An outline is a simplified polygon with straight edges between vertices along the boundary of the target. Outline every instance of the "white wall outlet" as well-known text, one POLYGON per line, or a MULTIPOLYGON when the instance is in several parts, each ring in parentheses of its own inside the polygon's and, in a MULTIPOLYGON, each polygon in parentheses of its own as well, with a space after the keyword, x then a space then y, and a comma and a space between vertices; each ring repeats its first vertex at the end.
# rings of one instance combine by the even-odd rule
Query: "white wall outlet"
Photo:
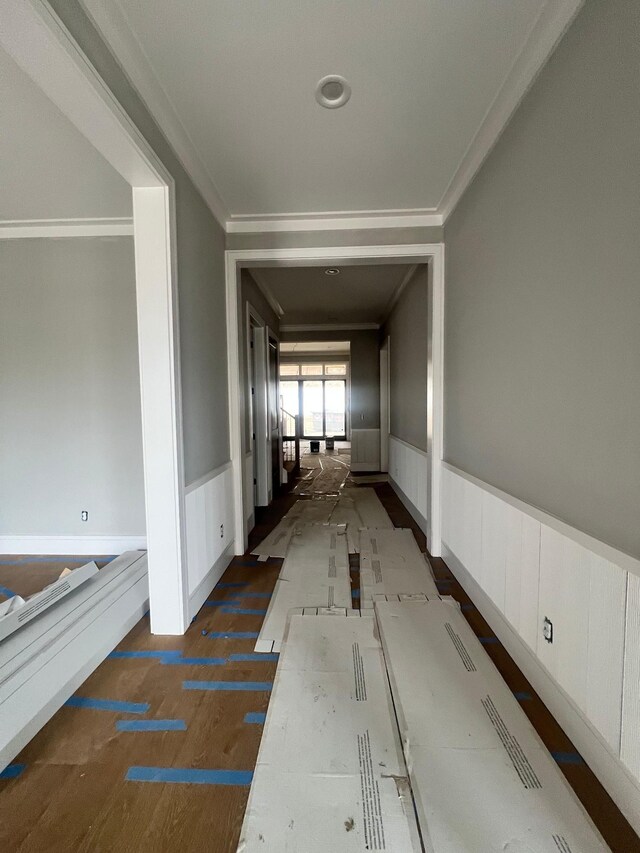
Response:
POLYGON ((549 643, 553 643, 553 624, 549 618, 545 616, 543 623, 543 636, 545 640, 549 643))
POLYGON ((81 510, 81 521, 86 522, 88 521, 89 514, 87 510, 83 510, 82 512, 81 510))

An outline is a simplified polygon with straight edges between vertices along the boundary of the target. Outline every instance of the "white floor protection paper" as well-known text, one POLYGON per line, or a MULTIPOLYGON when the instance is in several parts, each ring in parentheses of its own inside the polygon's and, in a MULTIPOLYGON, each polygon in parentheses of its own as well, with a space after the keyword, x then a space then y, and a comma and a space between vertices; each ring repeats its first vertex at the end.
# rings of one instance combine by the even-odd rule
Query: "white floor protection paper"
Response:
POLYGON ((255 648, 256 652, 280 652, 289 612, 292 608, 309 607, 351 607, 351 590, 345 526, 341 525, 325 524, 297 524, 291 537, 289 547, 271 598, 269 605, 255 648))
POLYGON ((348 488, 338 498, 330 518, 331 523, 347 524, 347 538, 349 553, 359 553, 359 529, 365 527, 393 528, 393 524, 373 489, 365 488, 348 488))
POLYGON ((347 615, 291 615, 286 642, 278 665, 237 853, 365 853, 370 850, 391 853, 417 853, 421 851, 414 810, 391 701, 380 643, 375 634, 375 621, 371 613, 360 616, 357 611, 346 611, 347 615))
POLYGON ((609 850, 525 715, 452 599, 418 601, 376 601, 376 613, 425 849, 431 853, 485 853, 501 851, 520 853, 599 853, 609 850))
POLYGON ((369 609, 373 607, 373 599, 375 595, 422 593, 434 596, 439 596, 431 568, 425 556, 419 549, 411 529, 395 528, 390 530, 384 529, 364 529, 360 531, 360 581, 361 609, 369 609))
POLYGON ((334 499, 323 499, 319 500, 298 500, 266 538, 250 553, 260 557, 285 558, 294 526, 298 523, 327 523, 337 503, 334 499))

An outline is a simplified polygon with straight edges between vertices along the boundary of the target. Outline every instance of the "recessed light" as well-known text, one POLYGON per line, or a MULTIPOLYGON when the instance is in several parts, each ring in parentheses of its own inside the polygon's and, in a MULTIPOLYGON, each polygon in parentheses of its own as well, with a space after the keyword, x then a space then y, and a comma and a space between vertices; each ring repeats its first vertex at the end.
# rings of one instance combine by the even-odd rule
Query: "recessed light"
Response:
POLYGON ((340 269, 336 268, 329 268, 325 270, 325 274, 331 276, 335 276, 340 274, 340 269))
POLYGON ((315 95, 317 102, 322 106, 328 109, 333 109, 341 107, 346 104, 351 95, 351 88, 345 79, 338 75, 329 75, 322 78, 317 84, 315 95))

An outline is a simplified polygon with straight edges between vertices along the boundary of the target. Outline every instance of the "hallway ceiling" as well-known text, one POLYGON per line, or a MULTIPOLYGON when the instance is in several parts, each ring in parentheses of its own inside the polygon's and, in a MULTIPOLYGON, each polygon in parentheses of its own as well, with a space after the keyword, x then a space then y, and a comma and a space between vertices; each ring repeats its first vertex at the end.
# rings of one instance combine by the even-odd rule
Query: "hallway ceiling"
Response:
POLYGON ((437 224, 450 201, 447 188, 465 186, 499 131, 581 0, 326 0, 182 0, 82 0, 216 213, 231 230, 268 230, 280 230, 274 221, 308 217, 407 216, 406 224, 437 224), (353 89, 349 102, 341 109, 324 109, 316 102, 315 89, 321 77, 341 74, 353 89))
POLYGON ((383 320, 394 297, 414 267, 405 264, 340 266, 340 274, 332 276, 325 274, 325 267, 272 267, 249 270, 263 290, 267 290, 283 308, 282 325, 315 324, 377 324, 383 320))
POLYGON ((2 155, 0 159, 0 221, 30 221, 85 218, 127 218, 132 216, 132 189, 22 70, 4 50, 0 49, 0 114, 2 118, 2 155))

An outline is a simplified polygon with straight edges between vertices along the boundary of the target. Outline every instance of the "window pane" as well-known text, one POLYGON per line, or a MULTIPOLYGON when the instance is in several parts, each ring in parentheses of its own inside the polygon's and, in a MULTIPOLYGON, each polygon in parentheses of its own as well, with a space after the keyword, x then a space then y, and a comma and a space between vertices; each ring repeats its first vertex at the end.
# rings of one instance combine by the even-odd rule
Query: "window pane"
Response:
POLYGON ((323 436, 323 385, 322 381, 305 381, 303 384, 303 434, 306 436, 323 436))
POLYGON ((342 376, 346 375, 347 370, 345 369, 347 368, 346 364, 325 364, 325 374, 327 375, 342 376))
POLYGON ((323 364, 302 364, 302 375, 311 376, 321 376, 323 373, 323 364))
POLYGON ((292 364, 280 363, 280 376, 298 376, 300 371, 299 364, 292 364))
POLYGON ((298 383, 297 381, 282 381, 280 384, 280 392, 282 400, 282 406, 285 411, 292 415, 297 415, 299 406, 298 383))
POLYGON ((346 420, 345 416, 346 408, 346 384, 344 380, 327 380, 325 383, 325 400, 326 436, 340 436, 345 434, 346 430, 346 420))

